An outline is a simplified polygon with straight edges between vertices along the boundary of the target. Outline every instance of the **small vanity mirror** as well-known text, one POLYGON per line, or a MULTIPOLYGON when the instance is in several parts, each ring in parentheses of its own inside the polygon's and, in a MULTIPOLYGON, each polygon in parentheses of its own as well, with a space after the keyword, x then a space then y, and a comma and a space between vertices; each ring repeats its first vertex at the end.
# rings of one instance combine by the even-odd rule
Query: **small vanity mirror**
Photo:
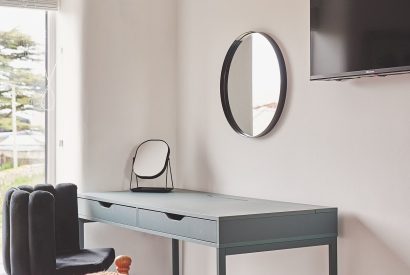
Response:
POLYGON ((280 49, 275 41, 268 35, 264 33, 254 32, 249 32, 242 35, 235 40, 231 46, 225 58, 222 70, 220 87, 221 89, 221 97, 224 113, 229 123, 236 132, 248 137, 259 137, 265 135, 272 130, 278 121, 283 109, 286 96, 287 82, 286 68, 283 56, 280 49))
POLYGON ((170 151, 169 147, 167 143, 161 140, 149 140, 142 143, 137 149, 134 159, 133 167, 133 171, 138 177, 143 178, 153 178, 157 177, 163 173, 167 167, 170 151))
POLYGON ((169 192, 173 190, 173 181, 170 160, 170 147, 164 140, 152 139, 143 142, 137 147, 133 159, 130 183, 130 190, 134 192, 169 192), (165 187, 152 186, 140 186, 139 181, 141 179, 154 179, 159 177, 164 174, 165 172, 165 187), (135 177, 136 187, 132 187, 132 181, 134 175, 135 177), (171 181, 171 186, 168 185, 168 173, 171 181))

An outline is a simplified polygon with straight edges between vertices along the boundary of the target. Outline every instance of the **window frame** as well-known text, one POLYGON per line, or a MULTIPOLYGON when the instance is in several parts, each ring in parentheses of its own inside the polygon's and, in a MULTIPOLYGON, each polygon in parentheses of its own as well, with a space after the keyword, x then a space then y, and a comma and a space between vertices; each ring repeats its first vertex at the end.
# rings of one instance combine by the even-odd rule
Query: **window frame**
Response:
POLYGON ((46 11, 46 52, 46 72, 48 76, 47 81, 46 110, 45 118, 46 120, 45 154, 45 179, 47 183, 55 185, 56 181, 56 110, 57 76, 57 36, 56 32, 57 18, 57 12, 53 11, 46 11))

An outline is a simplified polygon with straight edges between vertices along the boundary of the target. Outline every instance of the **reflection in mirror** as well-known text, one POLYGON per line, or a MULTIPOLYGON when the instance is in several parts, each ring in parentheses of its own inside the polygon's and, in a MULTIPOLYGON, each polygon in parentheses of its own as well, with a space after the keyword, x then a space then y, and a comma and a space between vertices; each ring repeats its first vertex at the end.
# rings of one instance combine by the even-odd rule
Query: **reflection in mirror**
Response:
POLYGON ((275 42, 268 35, 261 33, 246 33, 236 40, 229 50, 224 63, 221 80, 221 96, 224 110, 230 124, 237 132, 250 137, 256 137, 264 135, 272 129, 278 120, 284 104, 286 89, 286 71, 282 55, 275 42))
POLYGON ((167 164, 170 150, 168 144, 161 140, 150 140, 143 143, 139 146, 137 151, 135 155, 133 166, 133 172, 138 176, 142 178, 149 178, 156 177, 163 172, 167 164))

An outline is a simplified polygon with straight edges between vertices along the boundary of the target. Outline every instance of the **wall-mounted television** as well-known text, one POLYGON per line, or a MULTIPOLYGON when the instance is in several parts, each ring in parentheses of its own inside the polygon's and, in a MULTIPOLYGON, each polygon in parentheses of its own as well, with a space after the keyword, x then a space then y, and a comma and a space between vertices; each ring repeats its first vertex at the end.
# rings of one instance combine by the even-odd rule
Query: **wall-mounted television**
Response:
POLYGON ((386 75, 410 72, 410 0, 310 0, 310 42, 310 76, 311 80, 335 80, 365 76, 386 75))

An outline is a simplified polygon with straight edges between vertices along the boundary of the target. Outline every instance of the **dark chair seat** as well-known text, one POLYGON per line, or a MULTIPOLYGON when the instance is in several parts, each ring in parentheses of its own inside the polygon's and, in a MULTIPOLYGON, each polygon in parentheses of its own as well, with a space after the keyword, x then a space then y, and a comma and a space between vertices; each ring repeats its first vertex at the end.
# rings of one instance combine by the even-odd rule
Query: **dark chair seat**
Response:
POLYGON ((78 252, 74 253, 69 253, 57 255, 56 260, 56 265, 57 275, 68 275, 89 273, 106 270, 109 268, 115 257, 114 249, 108 248, 104 248, 102 249, 94 249, 90 250, 86 249, 82 249, 78 252))

